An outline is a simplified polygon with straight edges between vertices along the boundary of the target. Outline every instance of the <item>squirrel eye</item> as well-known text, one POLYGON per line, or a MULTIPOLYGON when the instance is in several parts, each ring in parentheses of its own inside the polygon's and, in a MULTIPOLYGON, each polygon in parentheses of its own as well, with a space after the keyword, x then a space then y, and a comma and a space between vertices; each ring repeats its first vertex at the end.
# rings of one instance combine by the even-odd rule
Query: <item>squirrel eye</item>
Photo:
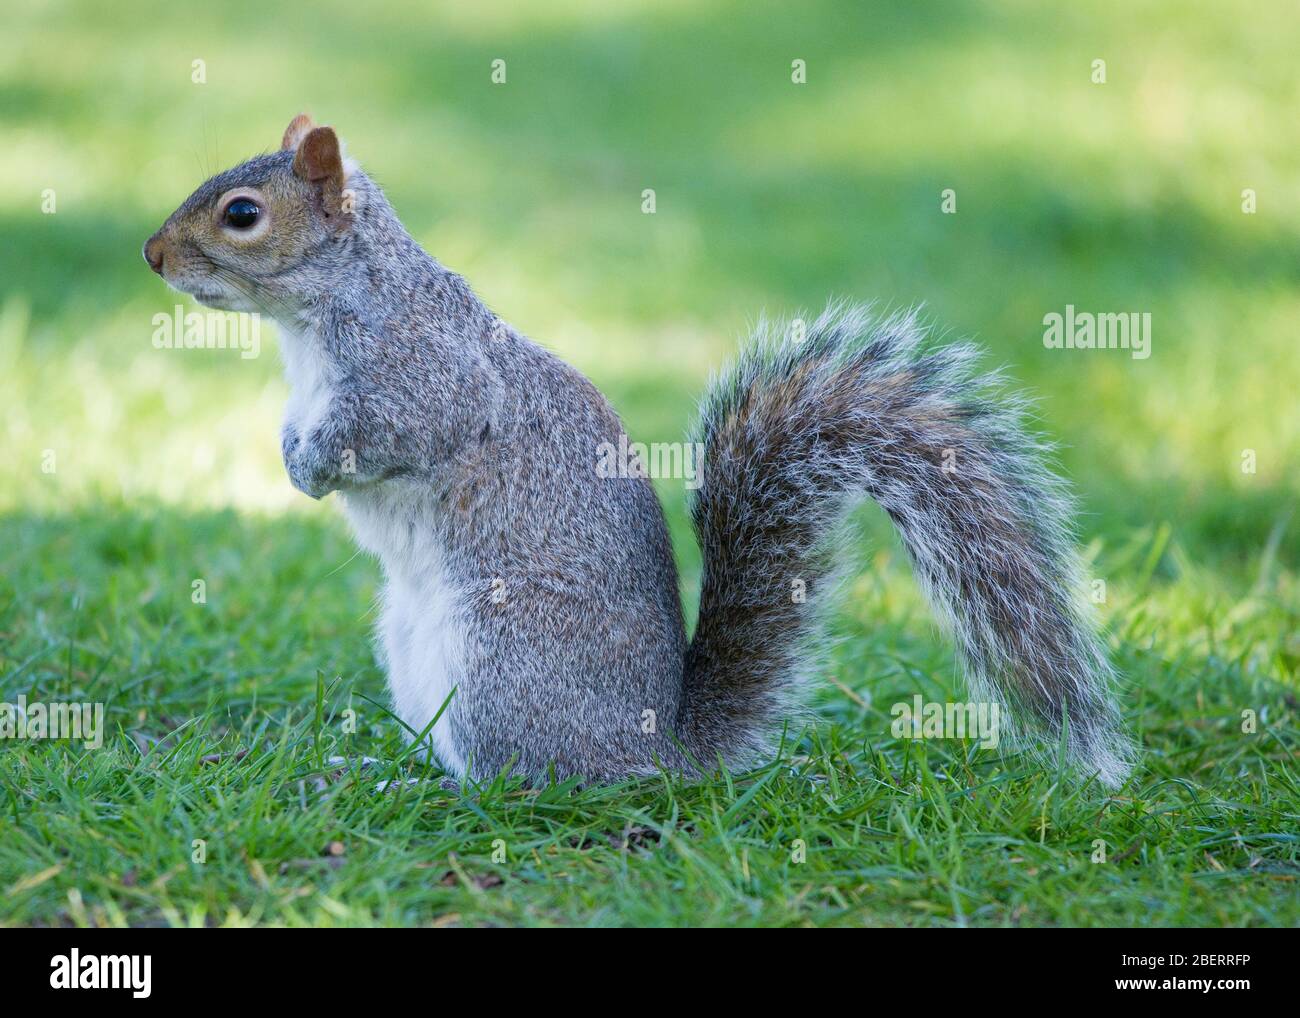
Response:
POLYGON ((237 229, 246 229, 254 225, 261 211, 258 205, 250 199, 244 198, 238 198, 230 203, 225 210, 224 217, 226 224, 237 229))

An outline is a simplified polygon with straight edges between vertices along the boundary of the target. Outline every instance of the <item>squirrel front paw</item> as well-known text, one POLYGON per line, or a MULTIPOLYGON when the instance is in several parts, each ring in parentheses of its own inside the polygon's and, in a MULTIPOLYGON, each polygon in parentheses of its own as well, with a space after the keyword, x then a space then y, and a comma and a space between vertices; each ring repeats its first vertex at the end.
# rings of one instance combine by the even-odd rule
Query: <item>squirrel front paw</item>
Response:
POLYGON ((287 470, 291 469, 290 465, 298 454, 298 450, 301 443, 301 437, 295 424, 286 420, 282 427, 281 442, 282 460, 287 470))
POLYGON ((339 487, 338 467, 322 454, 318 446, 304 439, 292 422, 286 422, 282 432, 282 456, 290 481, 296 489, 314 499, 320 499, 339 487))
POLYGON ((290 480, 295 488, 312 498, 318 500, 338 488, 337 480, 318 469, 314 469, 300 461, 287 466, 290 480))

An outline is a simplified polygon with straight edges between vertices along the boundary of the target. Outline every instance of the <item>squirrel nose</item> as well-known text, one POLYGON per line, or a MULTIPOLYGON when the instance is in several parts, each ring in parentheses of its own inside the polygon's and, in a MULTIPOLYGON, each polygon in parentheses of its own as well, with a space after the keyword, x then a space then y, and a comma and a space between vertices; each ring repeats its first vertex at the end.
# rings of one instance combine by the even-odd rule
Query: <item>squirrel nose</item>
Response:
POLYGON ((143 248, 143 257, 153 271, 161 275, 163 267, 164 255, 163 243, 160 235, 156 234, 148 239, 143 248))

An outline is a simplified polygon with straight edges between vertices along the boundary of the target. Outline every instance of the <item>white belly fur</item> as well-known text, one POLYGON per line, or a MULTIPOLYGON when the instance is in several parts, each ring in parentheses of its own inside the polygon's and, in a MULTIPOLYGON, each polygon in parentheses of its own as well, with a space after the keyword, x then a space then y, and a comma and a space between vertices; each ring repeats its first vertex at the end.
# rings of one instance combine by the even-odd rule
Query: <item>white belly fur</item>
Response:
POLYGON ((285 412, 286 421, 292 423, 300 436, 307 437, 327 413, 332 395, 327 366, 317 338, 309 333, 295 333, 286 329, 281 332, 281 354, 290 388, 290 393, 285 412))
MULTIPOLYGON (((396 715, 416 733, 422 732, 439 711, 465 673, 466 633, 459 594, 445 567, 445 555, 435 536, 435 528, 425 516, 424 494, 392 481, 368 490, 345 495, 345 508, 358 542, 381 559, 387 578, 378 633, 396 715)), ((450 773, 462 776, 467 763, 452 737, 448 708, 428 735, 429 748, 450 773)))
MULTIPOLYGON (((458 592, 446 573, 444 552, 437 538, 423 491, 399 482, 388 482, 343 496, 344 507, 359 544, 379 558, 387 576, 378 631, 381 658, 386 668, 396 715, 417 733, 422 732, 442 706, 465 672, 465 630, 458 592)), ((314 334, 281 330, 281 351, 291 391, 285 416, 305 438, 327 414, 332 394, 327 363, 314 334)), ((464 775, 465 762, 452 737, 446 710, 428 736, 429 747, 448 771, 458 776, 464 775)))

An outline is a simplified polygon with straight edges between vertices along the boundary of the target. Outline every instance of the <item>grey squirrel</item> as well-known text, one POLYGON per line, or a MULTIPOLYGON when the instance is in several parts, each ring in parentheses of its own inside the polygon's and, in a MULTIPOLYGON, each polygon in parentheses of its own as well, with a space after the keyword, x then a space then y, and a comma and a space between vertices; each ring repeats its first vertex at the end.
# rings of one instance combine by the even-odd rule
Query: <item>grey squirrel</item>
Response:
POLYGON ((874 498, 899 528, 921 585, 953 630, 974 698, 1001 704, 1030 744, 1053 746, 1063 737, 1074 769, 1115 788, 1131 767, 1132 748, 1119 723, 1107 654, 1076 594, 1080 581, 1063 484, 1044 467, 1042 443, 1022 426, 1022 403, 1002 394, 999 378, 974 372, 969 345, 933 346, 911 316, 876 317, 862 308, 832 306, 796 338, 775 327, 760 334, 706 395, 695 435, 705 451, 702 482, 689 507, 704 561, 698 625, 687 641, 673 555, 661 507, 645 476, 598 477, 596 450, 624 433, 618 416, 587 378, 495 317, 461 278, 427 254, 405 230, 377 184, 342 154, 335 132, 299 115, 285 132, 280 152, 258 156, 205 182, 146 243, 143 256, 170 285, 217 309, 269 313, 279 322, 290 395, 282 436, 283 459, 293 485, 315 499, 338 491, 359 543, 378 557, 386 574, 379 642, 397 715, 453 775, 480 778, 506 770, 540 782, 552 775, 608 782, 665 768, 692 774, 753 763, 765 753, 816 658, 818 624, 841 562, 834 541, 845 513, 862 497, 874 498))

